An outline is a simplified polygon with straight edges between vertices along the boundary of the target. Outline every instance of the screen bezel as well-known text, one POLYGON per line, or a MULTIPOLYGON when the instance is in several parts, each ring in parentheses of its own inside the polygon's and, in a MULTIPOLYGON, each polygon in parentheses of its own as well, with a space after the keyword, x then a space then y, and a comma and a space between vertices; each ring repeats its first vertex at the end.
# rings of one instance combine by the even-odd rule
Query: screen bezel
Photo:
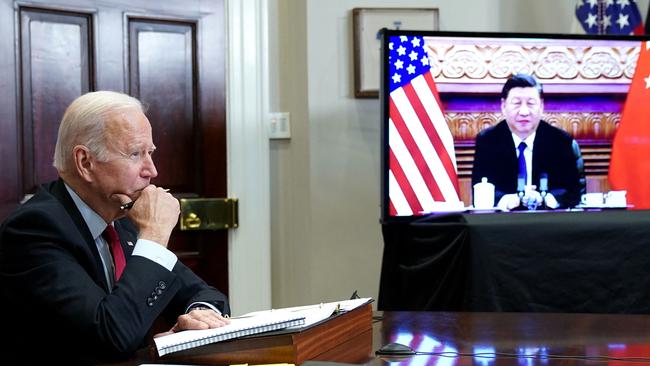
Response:
POLYGON ((380 211, 380 223, 401 222, 407 222, 424 217, 425 215, 397 216, 391 216, 389 212, 389 194, 388 179, 389 161, 388 144, 389 88, 389 61, 386 54, 390 37, 403 35, 408 36, 462 38, 479 38, 542 39, 593 40, 604 41, 608 40, 621 41, 650 41, 650 35, 602 35, 580 34, 538 33, 491 32, 431 31, 405 30, 390 30, 385 28, 380 31, 381 35, 380 60, 380 86, 379 91, 380 105, 381 133, 380 182, 381 186, 380 211))

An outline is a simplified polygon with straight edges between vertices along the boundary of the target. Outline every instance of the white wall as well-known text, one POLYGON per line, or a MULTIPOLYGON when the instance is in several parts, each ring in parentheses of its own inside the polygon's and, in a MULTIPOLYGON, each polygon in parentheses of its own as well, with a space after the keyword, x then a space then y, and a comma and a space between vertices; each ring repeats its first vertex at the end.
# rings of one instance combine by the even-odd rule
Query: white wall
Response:
MULTIPOLYGON (((573 13, 577 1, 573 0, 546 0, 542 1, 534 0, 502 0, 498 2, 500 15, 503 20, 499 26, 498 31, 509 32, 552 33, 568 33, 573 31, 575 27, 573 13)), ((645 19, 648 6, 648 0, 637 0, 638 5, 643 19, 645 19)))
POLYGON ((269 50, 276 50, 270 54, 270 82, 271 90, 270 110, 275 111, 287 111, 291 113, 291 141, 271 141, 270 146, 271 245, 272 257, 272 302, 275 307, 283 307, 308 303, 314 297, 305 295, 311 292, 311 237, 310 233, 311 219, 309 151, 309 117, 307 91, 307 34, 306 3, 301 1, 278 0, 275 4, 274 17, 275 22, 270 22, 269 34, 277 37, 269 37, 269 50))
MULTIPOLYGON (((568 33, 571 29, 575 2, 571 0, 441 0, 437 1, 359 0, 279 0, 270 2, 270 60, 271 110, 291 112, 292 138, 288 141, 270 141, 272 281, 273 307, 290 306, 346 298, 356 289, 360 295, 377 298, 383 245, 379 222, 380 178, 380 128, 379 101, 375 99, 354 99, 353 93, 352 24, 351 8, 358 7, 438 7, 440 11, 440 26, 442 30, 568 33)), ((639 2, 645 18, 648 0, 639 2)))

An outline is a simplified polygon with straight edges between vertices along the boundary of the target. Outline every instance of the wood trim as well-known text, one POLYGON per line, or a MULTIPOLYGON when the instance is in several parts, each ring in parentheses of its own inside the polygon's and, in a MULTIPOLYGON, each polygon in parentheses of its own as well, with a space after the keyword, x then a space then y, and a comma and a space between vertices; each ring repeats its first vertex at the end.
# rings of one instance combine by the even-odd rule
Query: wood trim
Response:
POLYGON ((271 307, 271 280, 270 197, 269 144, 267 124, 269 99, 268 44, 267 32, 268 2, 263 0, 229 0, 226 7, 229 27, 226 33, 228 37, 227 82, 227 115, 228 147, 227 155, 228 163, 228 197, 239 198, 239 216, 240 226, 229 237, 229 298, 236 315, 271 307), (249 52, 252 47, 257 52, 249 52))

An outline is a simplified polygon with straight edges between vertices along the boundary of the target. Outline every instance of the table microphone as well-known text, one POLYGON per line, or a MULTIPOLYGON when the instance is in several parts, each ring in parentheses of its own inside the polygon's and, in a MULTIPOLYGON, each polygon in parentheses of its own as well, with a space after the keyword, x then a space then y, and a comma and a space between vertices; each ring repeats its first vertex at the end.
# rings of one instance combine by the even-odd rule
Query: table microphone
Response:
POLYGON ((528 207, 524 204, 523 200, 525 193, 525 179, 523 175, 518 175, 517 182, 517 194, 519 198, 519 205, 511 210, 514 211, 519 211, 528 210, 528 207))
POLYGON ((541 173, 540 178, 540 191, 542 195, 545 195, 547 193, 548 189, 548 177, 547 173, 541 173))
POLYGON ((550 209, 547 204, 546 202, 546 198, 548 190, 548 174, 546 173, 541 173, 540 178, 540 186, 539 184, 540 193, 542 200, 540 209, 546 210, 550 209))
POLYGON ((523 197, 525 189, 525 180, 523 176, 524 175, 518 175, 517 182, 517 192, 520 197, 523 197))

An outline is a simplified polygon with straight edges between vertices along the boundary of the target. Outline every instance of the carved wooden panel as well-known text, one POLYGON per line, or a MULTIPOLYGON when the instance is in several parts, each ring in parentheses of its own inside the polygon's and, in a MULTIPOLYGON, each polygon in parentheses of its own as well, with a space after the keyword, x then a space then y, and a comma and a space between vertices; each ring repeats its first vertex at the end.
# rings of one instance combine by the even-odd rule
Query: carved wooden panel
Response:
POLYGON ((630 47, 630 42, 609 41, 606 46, 597 46, 588 40, 567 40, 534 39, 525 40, 519 39, 494 39, 476 38, 463 42, 447 37, 425 37, 424 41, 432 71, 437 84, 442 85, 440 90, 445 92, 444 83, 471 84, 500 84, 513 73, 521 72, 533 75, 545 85, 564 84, 568 81, 572 81, 572 85, 578 87, 582 84, 617 84, 628 85, 634 73, 639 53, 638 47, 630 47))
POLYGON ((32 193, 36 185, 56 178, 57 174, 52 164, 55 143, 59 124, 67 105, 78 96, 92 89, 94 81, 92 43, 92 18, 90 14, 86 14, 26 7, 21 7, 19 11, 20 25, 19 30, 20 76, 22 93, 20 97, 22 124, 22 169, 23 193, 32 193))
MULTIPOLYGON (((557 113, 545 113, 543 119, 552 125, 566 131, 574 137, 577 141, 611 142, 620 121, 620 113, 606 112, 559 112, 557 113)), ((454 139, 458 143, 462 143, 473 142, 480 131, 491 126, 496 124, 503 119, 503 115, 499 112, 448 112, 445 117, 454 139)))

